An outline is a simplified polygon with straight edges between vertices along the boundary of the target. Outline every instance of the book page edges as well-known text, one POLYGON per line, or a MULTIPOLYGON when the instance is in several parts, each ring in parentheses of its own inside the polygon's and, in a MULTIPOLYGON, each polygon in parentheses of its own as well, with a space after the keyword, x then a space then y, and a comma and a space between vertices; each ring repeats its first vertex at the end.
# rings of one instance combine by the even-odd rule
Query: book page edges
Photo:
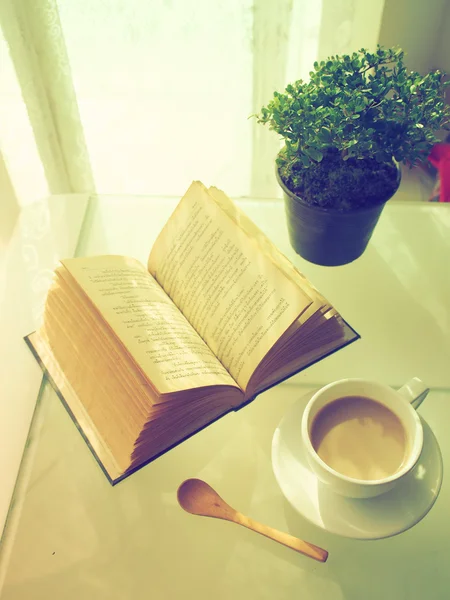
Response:
POLYGON ((69 414, 101 469, 107 478, 111 485, 115 485, 158 458, 215 422, 224 416, 240 407, 226 407, 220 414, 173 443, 165 447, 160 451, 139 463, 124 470, 119 467, 107 447, 102 441, 101 437, 83 407, 77 395, 71 387, 53 355, 36 331, 24 338, 24 339, 51 385, 69 414))
POLYGON ((38 333, 34 332, 25 338, 25 340, 45 374, 49 379, 51 383, 92 452, 95 458, 111 483, 115 483, 123 476, 124 472, 117 463, 95 427, 77 395, 70 384, 51 351, 38 333))
POLYGON ((264 386, 255 393, 245 399, 245 401, 235 409, 236 411, 250 403, 260 394, 270 389, 303 371, 356 341, 361 338, 360 334, 348 324, 345 320, 340 317, 346 332, 341 341, 336 344, 334 348, 329 349, 324 353, 298 368, 293 367, 291 371, 287 374, 277 378, 269 384, 264 386))
POLYGON ((49 381, 65 407, 88 446, 97 462, 109 481, 113 485, 118 483, 157 458, 208 426, 212 424, 227 414, 232 410, 237 411, 249 404, 260 394, 300 372, 360 338, 358 333, 344 321, 347 328, 349 336, 342 344, 298 370, 294 369, 287 375, 275 381, 233 409, 229 408, 205 425, 196 429, 191 433, 140 464, 124 471, 119 468, 108 449, 103 443, 99 435, 85 411, 80 401, 74 392, 57 363, 36 332, 25 337, 26 342, 49 381))

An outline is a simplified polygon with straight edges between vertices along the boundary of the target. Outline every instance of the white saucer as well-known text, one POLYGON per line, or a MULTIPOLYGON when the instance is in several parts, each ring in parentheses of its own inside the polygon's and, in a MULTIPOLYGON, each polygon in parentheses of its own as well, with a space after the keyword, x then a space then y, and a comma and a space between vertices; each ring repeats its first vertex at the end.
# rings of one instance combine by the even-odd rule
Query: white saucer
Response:
POLYGON ((392 490, 378 497, 369 499, 352 499, 343 497, 333 492, 318 480, 314 473, 310 470, 301 440, 300 427, 303 411, 312 394, 311 393, 299 399, 284 416, 274 434, 272 445, 272 463, 275 476, 282 491, 288 501, 302 516, 315 525, 329 532, 347 537, 361 539, 380 539, 398 534, 414 526, 429 512, 439 495, 443 476, 442 458, 438 443, 428 424, 422 419, 424 434, 424 444, 422 454, 416 467, 392 490))

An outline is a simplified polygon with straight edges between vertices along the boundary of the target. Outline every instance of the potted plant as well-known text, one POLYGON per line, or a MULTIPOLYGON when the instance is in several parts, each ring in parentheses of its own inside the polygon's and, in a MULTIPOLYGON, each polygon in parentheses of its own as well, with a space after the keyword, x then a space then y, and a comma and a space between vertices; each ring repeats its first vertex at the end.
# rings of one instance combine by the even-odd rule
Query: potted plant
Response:
POLYGON ((290 241, 296 252, 311 262, 324 265, 340 265, 353 261, 363 253, 386 202, 396 191, 400 183, 400 161, 412 165, 427 156, 433 144, 437 141, 436 132, 450 123, 450 107, 444 103, 445 88, 450 82, 444 82, 442 73, 436 70, 424 76, 406 69, 403 61, 404 52, 397 48, 385 49, 379 46, 374 54, 364 49, 351 55, 333 56, 325 61, 315 62, 308 82, 299 81, 287 86, 284 93, 275 92, 273 98, 257 117, 259 123, 267 124, 283 138, 285 143, 276 160, 276 174, 284 193, 290 241))

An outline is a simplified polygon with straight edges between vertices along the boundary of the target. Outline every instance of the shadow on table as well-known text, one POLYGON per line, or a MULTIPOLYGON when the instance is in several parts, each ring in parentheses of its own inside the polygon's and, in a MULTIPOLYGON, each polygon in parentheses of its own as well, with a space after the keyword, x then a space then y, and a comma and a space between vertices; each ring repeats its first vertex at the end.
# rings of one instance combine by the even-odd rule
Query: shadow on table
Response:
MULTIPOLYGON (((448 357, 450 353, 450 307, 448 303, 450 280, 447 267, 450 236, 444 236, 445 222, 441 223, 435 215, 404 211, 381 216, 383 220, 363 256, 351 264, 340 267, 322 267, 308 263, 291 252, 289 256, 298 267, 341 313, 361 335, 361 341, 308 369, 306 375, 312 381, 323 381, 356 376, 380 380, 391 385, 401 385, 412 376, 422 377, 431 386, 445 386, 448 357), (364 356, 360 353, 364 344, 364 356)), ((444 214, 450 217, 450 211, 443 210, 444 214)))
POLYGON ((237 422, 232 438, 225 420, 218 422, 145 467, 114 487, 109 484, 53 390, 47 385, 38 409, 46 414, 39 431, 31 431, 32 457, 29 481, 20 506, 21 515, 14 535, 4 592, 6 599, 60 597, 61 590, 74 590, 74 595, 69 597, 120 600, 127 598, 140 598, 143 590, 167 590, 169 597, 181 597, 186 580, 200 583, 199 573, 186 573, 197 563, 202 574, 201 581, 207 589, 215 590, 228 560, 240 538, 233 524, 188 515, 177 504, 176 491, 179 484, 188 477, 200 477, 210 482, 231 503, 245 507, 251 500, 256 474, 252 464, 237 459, 248 439, 248 426, 237 422), (222 462, 235 464, 234 469, 219 468, 222 462), (172 572, 170 566, 176 564, 178 571, 172 572), (213 551, 204 553, 209 544, 213 551))
MULTIPOLYGON (((340 587, 344 600, 396 600, 401 597, 410 600, 444 600, 447 596, 450 585, 450 572, 446 566, 450 557, 450 540, 444 526, 447 521, 447 507, 449 503, 449 489, 444 480, 439 498, 430 513, 418 524, 409 530, 394 537, 378 540, 355 540, 328 533, 311 524, 298 514, 285 499, 284 504, 284 511, 289 532, 293 535, 300 537, 325 548, 329 551, 329 558, 326 564, 315 569, 315 573, 333 581, 340 587)), ((287 559, 294 564, 297 559, 293 553, 287 559)))

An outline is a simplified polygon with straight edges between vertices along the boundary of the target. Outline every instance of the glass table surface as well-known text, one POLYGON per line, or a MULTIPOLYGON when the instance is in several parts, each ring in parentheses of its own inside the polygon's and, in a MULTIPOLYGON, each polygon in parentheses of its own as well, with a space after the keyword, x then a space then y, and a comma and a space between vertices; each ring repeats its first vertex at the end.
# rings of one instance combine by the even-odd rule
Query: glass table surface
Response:
MULTIPOLYGON (((271 466, 271 444, 274 430, 290 406, 303 394, 342 377, 366 377, 397 387, 417 375, 432 389, 420 412, 439 441, 445 467, 450 454, 450 274, 450 206, 402 202, 387 205, 364 256, 348 266, 328 268, 306 263, 289 246, 282 202, 242 200, 237 203, 360 333, 362 339, 260 396, 243 410, 226 416, 112 488, 49 383, 43 380, 0 550, 0 599, 5 600, 75 599, 102 600, 204 598, 346 600, 443 599, 450 597, 450 526, 447 514, 450 491, 445 475, 440 495, 430 513, 416 526, 396 537, 375 541, 359 541, 336 536, 311 525, 290 506, 277 485, 271 466), (331 553, 328 562, 322 565, 247 530, 225 522, 188 515, 177 504, 176 491, 181 481, 194 476, 208 481, 234 507, 253 518, 324 547, 331 553)), ((77 244, 76 255, 127 254, 145 262, 150 249, 177 202, 166 198, 102 196, 91 198, 77 244)))

